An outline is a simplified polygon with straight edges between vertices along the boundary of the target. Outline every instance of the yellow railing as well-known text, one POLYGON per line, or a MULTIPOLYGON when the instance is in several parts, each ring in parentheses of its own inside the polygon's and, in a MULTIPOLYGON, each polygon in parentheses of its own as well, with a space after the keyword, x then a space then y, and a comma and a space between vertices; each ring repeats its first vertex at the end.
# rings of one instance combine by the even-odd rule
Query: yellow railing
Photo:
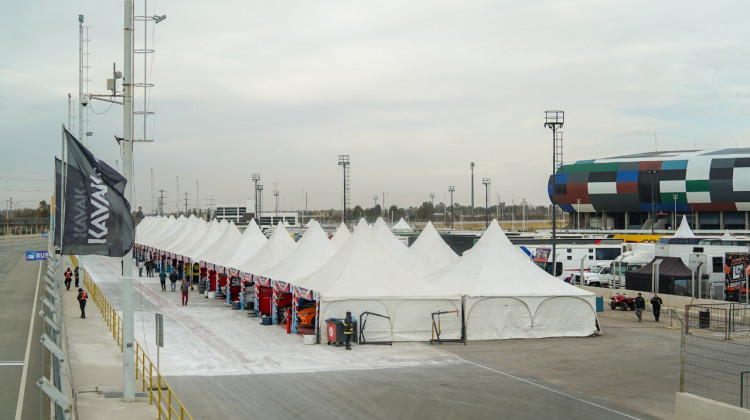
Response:
MULTIPOLYGON (((135 367, 136 379, 141 379, 142 385, 142 390, 149 392, 149 402, 158 406, 158 419, 167 419, 194 420, 177 396, 157 369, 138 342, 134 340, 135 344, 135 367)), ((84 271, 84 285, 88 291, 89 299, 94 302, 102 314, 116 342, 120 347, 121 353, 123 349, 122 324, 121 318, 86 271, 84 271)))

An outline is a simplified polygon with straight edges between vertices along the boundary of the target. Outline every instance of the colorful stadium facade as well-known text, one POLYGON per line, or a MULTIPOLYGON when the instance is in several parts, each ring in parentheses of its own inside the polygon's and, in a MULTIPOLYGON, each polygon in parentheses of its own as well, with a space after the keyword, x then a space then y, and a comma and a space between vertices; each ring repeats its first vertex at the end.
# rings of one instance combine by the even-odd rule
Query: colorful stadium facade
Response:
MULTIPOLYGON (((678 221, 686 214, 694 229, 748 229, 748 212, 750 208, 750 147, 716 150, 654 152, 608 158, 565 163, 560 166, 555 177, 554 198, 562 210, 578 216, 583 222, 599 220, 605 228, 620 229, 641 228, 650 223, 649 217, 653 207, 657 222, 656 226, 671 227, 673 219, 678 221)), ((553 180, 550 176, 547 192, 552 200, 553 180)), ((589 223, 580 223, 582 228, 589 223)))

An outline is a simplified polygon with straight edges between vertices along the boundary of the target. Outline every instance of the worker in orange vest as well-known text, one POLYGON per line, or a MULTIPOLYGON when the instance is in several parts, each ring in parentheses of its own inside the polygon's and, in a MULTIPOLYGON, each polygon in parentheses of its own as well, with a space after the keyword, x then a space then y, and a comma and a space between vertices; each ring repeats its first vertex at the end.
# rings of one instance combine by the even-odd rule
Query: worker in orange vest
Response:
POLYGON ((81 311, 81 316, 79 317, 84 319, 86 318, 85 313, 85 309, 86 303, 88 296, 86 292, 81 288, 78 289, 79 293, 77 299, 78 299, 81 311))
POLYGON ((66 290, 70 291, 70 287, 72 280, 72 272, 70 268, 71 267, 68 267, 64 274, 64 278, 65 278, 64 282, 66 287, 66 290))

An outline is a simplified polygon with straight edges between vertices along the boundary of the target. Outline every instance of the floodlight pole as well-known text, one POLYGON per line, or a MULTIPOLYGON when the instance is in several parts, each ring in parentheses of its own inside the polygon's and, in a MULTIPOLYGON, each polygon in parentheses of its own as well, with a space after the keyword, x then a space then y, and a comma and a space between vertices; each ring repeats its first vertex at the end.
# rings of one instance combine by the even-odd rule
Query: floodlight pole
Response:
POLYGON ((455 190, 455 186, 452 185, 448 187, 448 190, 450 194, 451 205, 450 208, 450 215, 451 229, 452 231, 454 227, 453 225, 454 221, 453 220, 454 216, 453 199, 453 194, 455 190))
POLYGON ((471 212, 472 220, 473 222, 474 214, 475 203, 474 200, 474 172, 475 162, 470 162, 471 176, 471 212))
POLYGON ((489 193, 489 188, 491 180, 490 178, 483 178, 482 183, 485 187, 485 194, 486 198, 485 209, 485 213, 486 229, 489 225, 488 207, 489 193))
POLYGON ((654 165, 650 165, 652 166, 647 170, 650 175, 651 191, 651 235, 654 235, 655 221, 655 179, 654 181, 655 174, 659 172, 654 165))
POLYGON ((79 141, 83 141, 83 99, 84 95, 83 90, 83 29, 84 15, 80 14, 78 18, 79 22, 79 86, 78 109, 78 137, 79 141))
MULTIPOLYGON (((122 143, 123 165, 123 175, 126 180, 125 199, 132 204, 133 193, 133 103, 132 99, 133 75, 132 57, 133 53, 133 0, 124 0, 124 31, 123 102, 123 139, 122 143)), ((132 272, 133 262, 131 249, 123 258, 122 262, 123 266, 122 282, 123 294, 122 298, 123 360, 123 400, 127 402, 135 401, 134 385, 135 379, 134 350, 133 346, 134 336, 134 305, 132 272)))
POLYGON ((342 221, 345 226, 346 224, 346 219, 347 197, 347 192, 348 186, 347 180, 348 168, 350 164, 350 155, 338 155, 338 165, 343 167, 343 202, 342 221))
POLYGON ((254 184, 254 190, 255 212, 255 216, 256 222, 258 222, 260 217, 259 212, 258 186, 258 182, 260 181, 260 174, 254 173, 256 174, 252 174, 251 178, 254 184))
POLYGON ((552 129, 553 134, 552 185, 552 194, 551 192, 552 205, 552 276, 556 275, 556 201, 556 175, 558 163, 557 161, 558 153, 562 158, 562 145, 558 145, 557 130, 564 125, 564 112, 560 110, 549 110, 545 112, 545 127, 552 129))

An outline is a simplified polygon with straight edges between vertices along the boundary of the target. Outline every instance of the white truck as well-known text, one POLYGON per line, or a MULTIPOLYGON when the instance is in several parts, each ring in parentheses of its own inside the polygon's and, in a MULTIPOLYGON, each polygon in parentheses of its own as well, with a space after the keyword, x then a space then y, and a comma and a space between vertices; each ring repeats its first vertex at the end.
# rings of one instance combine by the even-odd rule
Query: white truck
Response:
POLYGON ((597 270, 584 273, 583 285, 617 288, 625 288, 625 273, 642 267, 650 262, 654 258, 653 249, 653 244, 622 244, 622 253, 610 263, 599 265, 597 270))

